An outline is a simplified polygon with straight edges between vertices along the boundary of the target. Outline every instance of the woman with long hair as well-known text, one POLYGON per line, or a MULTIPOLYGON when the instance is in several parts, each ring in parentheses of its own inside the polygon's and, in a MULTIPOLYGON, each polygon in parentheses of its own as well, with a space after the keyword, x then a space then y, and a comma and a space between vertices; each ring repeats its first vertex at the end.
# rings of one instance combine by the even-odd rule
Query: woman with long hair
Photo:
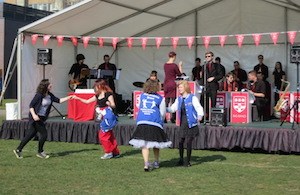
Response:
MULTIPOLYGON (((170 52, 168 56, 169 58, 167 62, 164 65, 165 78, 164 83, 164 90, 165 100, 166 106, 169 106, 169 103, 174 103, 176 96, 176 84, 175 82, 176 76, 180 76, 182 73, 182 62, 180 61, 178 65, 175 63, 176 57, 176 53, 174 52, 170 52)), ((172 114, 171 121, 173 123, 175 123, 176 118, 176 114, 172 114)))
POLYGON ((77 99, 84 103, 88 104, 92 102, 97 101, 97 106, 96 111, 100 116, 102 120, 100 124, 100 129, 98 132, 98 137, 99 141, 102 145, 103 149, 105 153, 100 159, 107 159, 116 158, 120 157, 120 153, 116 139, 112 130, 117 123, 117 119, 113 111, 115 107, 115 103, 113 95, 113 92, 104 79, 100 79, 95 82, 94 88, 95 90, 95 96, 88 99, 83 99, 79 97, 75 96, 74 99, 77 99))
MULTIPOLYGON (((281 61, 280 63, 279 61, 275 63, 275 67, 273 73, 274 83, 277 90, 282 91, 284 90, 284 85, 282 81, 282 80, 286 80, 286 73, 283 71, 281 61)), ((279 99, 279 95, 276 91, 274 95, 275 101, 275 106, 276 104, 279 99)))
POLYGON ((144 85, 143 92, 140 97, 140 101, 139 110, 137 118, 137 127, 129 142, 133 147, 142 149, 142 154, 144 161, 144 171, 149 171, 153 168, 159 168, 159 149, 169 147, 171 146, 172 142, 167 140, 167 136, 163 129, 163 123, 165 112, 165 101, 163 97, 157 93, 159 89, 159 84, 157 80, 148 80, 144 85), (153 164, 149 162, 149 148, 153 148, 154 156, 155 160, 153 164))
POLYGON ((171 107, 167 108, 167 111, 173 113, 178 111, 178 115, 180 119, 179 142, 179 153, 180 157, 179 161, 177 165, 180 166, 184 165, 189 167, 192 164, 190 163, 192 150, 192 140, 199 134, 198 124, 202 119, 204 115, 203 108, 199 102, 199 100, 196 96, 192 94, 188 82, 186 81, 180 81, 178 84, 178 90, 180 95, 174 102, 171 107), (187 139, 187 159, 185 163, 183 159, 184 149, 184 143, 187 139))
POLYGON ((34 97, 31 101, 29 107, 30 107, 29 112, 29 120, 30 128, 28 132, 19 145, 16 150, 13 151, 18 159, 23 158, 22 154, 22 150, 29 141, 39 132, 38 152, 36 155, 37 157, 46 159, 50 157, 44 151, 43 147, 47 137, 47 132, 46 128, 45 123, 49 115, 51 107, 53 102, 62 103, 72 98, 74 96, 68 96, 60 99, 53 95, 50 91, 53 88, 48 79, 43 79, 39 84, 37 88, 36 93, 34 97))

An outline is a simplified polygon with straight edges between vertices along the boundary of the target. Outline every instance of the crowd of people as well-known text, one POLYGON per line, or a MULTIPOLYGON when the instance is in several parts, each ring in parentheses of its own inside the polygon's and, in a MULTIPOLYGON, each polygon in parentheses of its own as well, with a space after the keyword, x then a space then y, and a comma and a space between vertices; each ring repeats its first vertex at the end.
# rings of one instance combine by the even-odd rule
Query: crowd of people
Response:
MULTIPOLYGON (((196 95, 192 94, 187 80, 175 81, 178 76, 183 75, 183 64, 181 61, 176 65, 176 53, 171 51, 168 55, 169 59, 164 65, 165 78, 163 83, 164 97, 157 93, 163 88, 157 76, 157 71, 152 71, 143 86, 143 92, 140 96, 139 103, 139 110, 136 122, 137 126, 129 142, 133 147, 141 149, 144 162, 144 170, 149 171, 160 166, 159 161, 160 149, 169 147, 173 144, 168 138, 164 128, 165 119, 166 112, 172 113, 171 122, 175 124, 176 112, 180 127, 178 132, 179 154, 178 166, 190 166, 193 139, 198 135, 199 131, 198 126, 205 116, 206 111, 202 108, 203 102, 196 95), (154 156, 154 164, 149 161, 149 150, 153 148, 154 156), (184 160, 184 145, 186 141, 186 160, 184 160), (175 96, 177 91, 180 96, 175 96)), ((112 131, 118 121, 114 110, 116 106, 114 95, 115 91, 114 81, 112 77, 98 79, 94 85, 95 95, 88 99, 83 99, 75 95, 71 95, 63 98, 57 98, 51 91, 52 86, 48 79, 43 79, 39 84, 37 88, 36 93, 29 106, 29 120, 30 128, 26 135, 21 141, 18 147, 13 151, 18 159, 23 158, 22 151, 26 144, 39 132, 39 137, 37 157, 42 158, 49 158, 49 155, 45 153, 43 147, 47 137, 47 132, 45 123, 48 117, 53 102, 61 103, 71 99, 75 99, 87 104, 95 101, 97 102, 95 110, 101 120, 99 125, 98 138, 105 152, 101 159, 108 159, 120 157, 120 151, 115 137, 112 131)), ((270 100, 268 93, 268 67, 263 62, 263 56, 259 54, 258 59, 259 63, 248 73, 240 67, 239 61, 234 61, 232 70, 226 73, 226 69, 221 63, 221 57, 214 58, 214 52, 205 52, 205 64, 201 66, 201 59, 196 57, 195 66, 192 70, 192 79, 200 85, 204 85, 206 89, 205 94, 208 103, 208 98, 211 98, 211 106, 215 108, 216 102, 217 91, 238 91, 246 87, 249 92, 255 96, 255 102, 258 112, 259 120, 266 120, 264 113, 265 107, 270 100)), ((76 58, 77 62, 71 68, 69 74, 72 82, 77 84, 76 88, 87 88, 87 75, 81 75, 83 70, 89 68, 84 63, 85 56, 79 53, 76 58)), ((273 74, 275 85, 279 91, 284 88, 281 81, 286 79, 282 66, 280 62, 276 62, 273 74)), ((104 63, 99 66, 99 69, 110 70, 116 70, 116 66, 109 62, 109 55, 104 55, 104 63)), ((274 98, 278 100, 277 93, 274 98)))

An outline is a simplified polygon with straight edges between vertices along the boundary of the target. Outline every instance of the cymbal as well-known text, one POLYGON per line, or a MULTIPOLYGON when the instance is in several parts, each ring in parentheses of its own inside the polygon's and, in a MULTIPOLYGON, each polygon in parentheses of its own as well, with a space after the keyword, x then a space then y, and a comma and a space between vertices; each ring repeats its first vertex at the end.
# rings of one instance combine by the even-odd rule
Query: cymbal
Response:
POLYGON ((142 82, 136 81, 138 82, 133 82, 133 84, 134 86, 139 88, 143 88, 144 82, 142 82))

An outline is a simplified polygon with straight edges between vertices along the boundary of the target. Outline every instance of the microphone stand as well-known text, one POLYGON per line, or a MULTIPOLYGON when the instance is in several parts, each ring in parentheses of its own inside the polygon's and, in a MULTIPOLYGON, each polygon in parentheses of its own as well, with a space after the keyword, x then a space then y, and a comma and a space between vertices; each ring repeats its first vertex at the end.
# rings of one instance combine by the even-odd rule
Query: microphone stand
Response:
POLYGON ((206 87, 207 81, 207 77, 206 73, 207 71, 206 69, 207 63, 205 60, 204 63, 202 67, 202 71, 203 83, 203 98, 204 98, 203 100, 204 104, 203 102, 204 106, 203 104, 204 112, 204 119, 203 124, 206 125, 207 121, 206 122, 206 117, 207 107, 206 103, 207 99, 206 101, 207 93, 206 87))

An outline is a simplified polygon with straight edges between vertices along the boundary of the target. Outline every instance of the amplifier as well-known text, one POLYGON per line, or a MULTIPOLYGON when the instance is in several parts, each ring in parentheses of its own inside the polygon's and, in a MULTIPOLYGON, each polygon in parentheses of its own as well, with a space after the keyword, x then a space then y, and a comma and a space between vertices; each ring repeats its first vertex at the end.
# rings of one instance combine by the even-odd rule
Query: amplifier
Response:
POLYGON ((211 108, 211 118, 210 125, 213 126, 227 126, 227 108, 211 108))
POLYGON ((47 65, 52 64, 52 49, 40 48, 38 49, 37 50, 37 64, 40 65, 47 65))

